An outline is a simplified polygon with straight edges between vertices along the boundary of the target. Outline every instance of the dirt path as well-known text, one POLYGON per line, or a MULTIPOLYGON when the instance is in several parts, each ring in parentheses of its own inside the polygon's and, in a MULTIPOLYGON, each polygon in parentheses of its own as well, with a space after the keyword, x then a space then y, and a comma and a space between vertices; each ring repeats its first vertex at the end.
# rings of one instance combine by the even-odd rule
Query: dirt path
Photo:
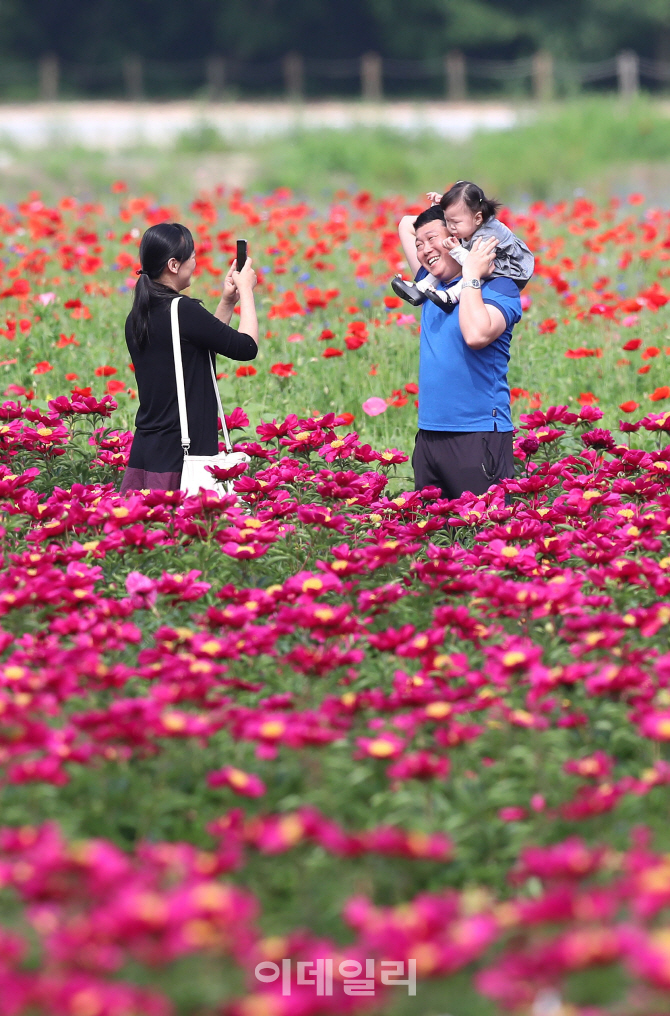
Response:
POLYGON ((300 104, 276 103, 232 103, 210 104, 189 102, 155 103, 104 102, 0 105, 0 138, 22 147, 37 148, 55 144, 74 144, 111 151, 136 145, 169 146, 183 133, 204 126, 215 128, 227 141, 239 142, 288 133, 296 129, 371 127, 385 126, 403 131, 431 128, 446 138, 463 139, 480 129, 496 130, 511 127, 523 113, 519 107, 504 103, 458 104, 443 102, 369 104, 331 101, 300 104))

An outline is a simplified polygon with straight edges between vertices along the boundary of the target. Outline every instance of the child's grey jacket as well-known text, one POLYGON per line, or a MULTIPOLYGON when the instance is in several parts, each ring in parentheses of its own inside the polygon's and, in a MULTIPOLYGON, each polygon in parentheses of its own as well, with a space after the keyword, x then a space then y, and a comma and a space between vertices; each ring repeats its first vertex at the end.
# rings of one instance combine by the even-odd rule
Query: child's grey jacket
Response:
MULTIPOLYGON (((497 241, 494 266, 491 277, 507 277, 524 284, 532 277, 534 269, 534 257, 527 245, 514 234, 509 228, 496 218, 492 217, 478 228, 468 241, 460 241, 460 246, 469 252, 477 239, 487 239, 494 235, 497 241)), ((456 257, 455 259, 461 262, 461 258, 456 257)))

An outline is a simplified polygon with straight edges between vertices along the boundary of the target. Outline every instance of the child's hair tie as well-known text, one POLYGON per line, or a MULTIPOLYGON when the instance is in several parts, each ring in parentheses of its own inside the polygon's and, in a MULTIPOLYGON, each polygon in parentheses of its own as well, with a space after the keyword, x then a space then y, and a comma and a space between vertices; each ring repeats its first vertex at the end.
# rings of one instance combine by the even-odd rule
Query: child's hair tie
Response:
POLYGON ((144 275, 148 275, 148 274, 144 269, 140 269, 136 271, 136 275, 139 276, 144 275))

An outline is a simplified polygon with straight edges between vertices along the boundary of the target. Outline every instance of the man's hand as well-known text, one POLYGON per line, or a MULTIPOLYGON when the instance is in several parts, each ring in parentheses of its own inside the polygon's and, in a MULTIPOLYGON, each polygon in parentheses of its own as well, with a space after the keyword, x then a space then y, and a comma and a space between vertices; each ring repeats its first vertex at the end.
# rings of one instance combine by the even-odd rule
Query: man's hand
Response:
POLYGON ((462 268, 463 280, 480 279, 490 275, 493 270, 497 241, 494 236, 487 239, 477 239, 464 261, 462 268))

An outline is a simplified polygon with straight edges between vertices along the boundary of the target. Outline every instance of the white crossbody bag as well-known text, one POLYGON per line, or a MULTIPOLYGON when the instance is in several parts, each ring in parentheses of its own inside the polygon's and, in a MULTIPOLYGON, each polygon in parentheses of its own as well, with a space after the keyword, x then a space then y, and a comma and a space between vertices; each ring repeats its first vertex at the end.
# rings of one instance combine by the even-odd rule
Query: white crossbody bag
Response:
POLYGON ((184 454, 180 488, 188 495, 196 495, 201 488, 212 491, 218 494, 233 493, 232 481, 219 481, 205 468, 213 466, 228 469, 240 463, 250 462, 250 457, 244 452, 233 452, 222 406, 216 376, 210 355, 208 354, 213 384, 215 390, 219 415, 222 425, 226 451, 213 455, 191 455, 188 425, 178 312, 178 304, 181 298, 177 297, 171 301, 171 316, 172 338, 182 447, 184 454))

